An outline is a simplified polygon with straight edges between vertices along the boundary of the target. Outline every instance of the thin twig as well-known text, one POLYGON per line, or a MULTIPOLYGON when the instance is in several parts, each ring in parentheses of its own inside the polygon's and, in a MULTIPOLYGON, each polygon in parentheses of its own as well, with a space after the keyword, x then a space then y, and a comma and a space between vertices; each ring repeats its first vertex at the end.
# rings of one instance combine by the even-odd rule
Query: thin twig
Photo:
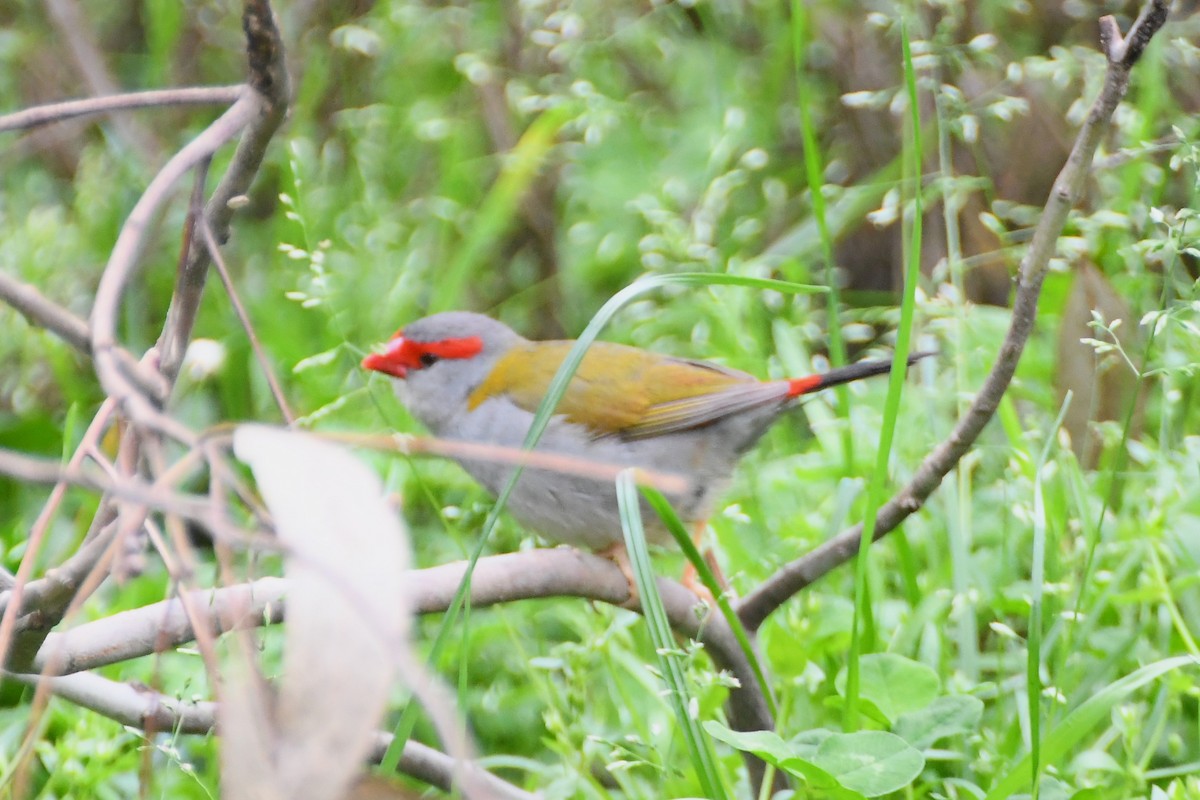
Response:
POLYGON ((118 310, 126 286, 135 273, 148 226, 163 204, 174 185, 186 172, 207 159, 261 112, 262 103, 257 93, 247 92, 223 115, 169 160, 151 182, 130 213, 119 234, 99 283, 91 321, 91 342, 97 376, 106 393, 115 398, 133 421, 162 428, 161 415, 153 403, 141 394, 119 368, 114 356, 118 310))
MULTIPOLYGON (((210 735, 215 729, 217 704, 210 701, 191 702, 104 678, 91 673, 80 673, 50 679, 47 684, 55 695, 123 724, 142 730, 175 731, 184 734, 210 735)), ((420 743, 411 741, 406 744, 399 766, 402 772, 432 785, 449 790, 456 767, 451 757, 420 743)), ((536 796, 522 790, 482 769, 477 768, 493 796, 502 800, 535 800, 536 796)), ((380 732, 374 753, 376 759, 382 755, 390 741, 390 734, 380 732)), ((39 678, 28 674, 2 673, 8 678, 32 685, 39 678)))
MULTIPOLYGON (((561 454, 525 450, 520 448, 465 441, 405 435, 384 436, 346 433, 321 433, 322 437, 356 446, 401 453, 407 455, 430 455, 465 460, 519 465, 529 468, 592 479, 602 483, 612 483, 628 466, 561 454)), ((640 485, 650 486, 666 494, 682 494, 689 490, 690 482, 681 475, 639 468, 636 476, 640 485)))
POLYGON ((77 349, 85 353, 90 353, 90 335, 87 323, 82 319, 63 307, 45 297, 33 286, 19 281, 0 270, 0 298, 34 325, 41 327, 53 333, 77 349))
POLYGON ((129 110, 167 107, 181 105, 228 105, 236 101, 246 87, 242 85, 216 87, 191 87, 117 94, 61 102, 38 106, 5 115, 0 115, 0 133, 32 128, 80 117, 129 110))
MULTIPOLYGON (((270 6, 265 0, 249 0, 244 7, 243 28, 246 34, 249 71, 248 82, 258 99, 259 111, 244 132, 230 164, 205 208, 205 219, 217 242, 223 244, 228 236, 236 199, 247 192, 264 158, 268 144, 285 117, 289 99, 289 83, 285 65, 283 41, 270 6)), ((194 309, 181 301, 186 298, 175 292, 157 345, 161 354, 160 370, 170 381, 176 377, 191 338, 194 309)), ((194 246, 189 251, 187 260, 177 280, 202 289, 206 280, 208 260, 206 247, 194 246)))
MULTIPOLYGON (((1153 0, 1146 5, 1126 40, 1121 38, 1110 16, 1101 21, 1102 45, 1108 59, 1104 85, 1078 135, 1069 157, 1054 183, 1041 218, 1021 264, 1010 325, 992 369, 972 403, 949 436, 920 465, 909 483, 878 511, 874 541, 887 534, 920 508, 972 445, 994 414, 1010 382, 1035 321, 1040 290, 1066 219, 1082 193, 1093 157, 1114 111, 1127 90, 1131 68, 1151 38, 1166 20, 1167 0, 1153 0)), ((738 613, 747 629, 756 630, 770 614, 800 590, 858 554, 862 525, 853 526, 801 558, 782 567, 738 604, 738 613)))
POLYGON ((212 507, 205 497, 159 489, 136 477, 116 482, 104 475, 84 469, 64 469, 57 460, 41 458, 0 448, 0 474, 10 476, 24 482, 53 484, 60 481, 112 495, 116 498, 158 510, 175 514, 204 526, 213 537, 240 547, 247 547, 274 552, 280 552, 280 544, 272 537, 246 534, 237 530, 212 513, 212 507))
POLYGON ((282 416, 289 426, 294 425, 295 419, 263 346, 254 329, 253 324, 241 300, 212 231, 206 219, 201 221, 201 232, 209 254, 246 335, 282 416))
MULTIPOLYGON (((34 325, 42 328, 57 336, 85 354, 91 355, 90 331, 87 322, 64 307, 47 298, 36 288, 0 271, 0 298, 34 325)), ((117 347, 116 354, 122 370, 134 380, 142 391, 160 400, 165 399, 167 390, 166 383, 157 372, 145 368, 126 350, 117 347)))
MULTIPOLYGON (((39 555, 43 538, 65 494, 68 484, 63 480, 58 480, 33 525, 30 531, 25 552, 21 560, 9 598, 8 604, 0 618, 0 665, 9 663, 11 641, 17 617, 23 610, 23 598, 26 586, 31 576, 39 555)), ((68 462, 66 470, 78 469, 94 444, 101 438, 108 427, 115 408, 115 402, 106 399, 85 431, 81 441, 68 462)))

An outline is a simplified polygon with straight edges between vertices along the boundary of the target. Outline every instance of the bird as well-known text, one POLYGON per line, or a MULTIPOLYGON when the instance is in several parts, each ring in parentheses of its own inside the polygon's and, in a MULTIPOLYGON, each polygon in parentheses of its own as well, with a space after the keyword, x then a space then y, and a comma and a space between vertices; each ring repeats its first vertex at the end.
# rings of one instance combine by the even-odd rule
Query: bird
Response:
MULTIPOLYGON (((762 381, 750 374, 710 362, 680 358, 622 344, 595 341, 589 347, 535 448, 539 452, 685 477, 687 489, 666 495, 681 519, 701 531, 733 475, 738 461, 782 414, 798 405, 802 397, 829 387, 891 371, 891 361, 865 361, 800 378, 762 381)), ((473 312, 447 311, 416 320, 395 333, 382 350, 365 356, 362 367, 393 377, 396 393, 409 412, 437 438, 520 449, 550 383, 575 342, 570 340, 530 341, 499 320, 473 312)), ((620 560, 624 541, 614 482, 526 465, 506 505, 518 522, 550 541, 585 548, 620 560)), ((455 460, 494 496, 500 493, 511 477, 514 465, 466 456, 455 460)), ((647 540, 666 545, 674 541, 657 516, 643 503, 647 540)), ((917 353, 908 358, 909 365, 931 353, 917 353)))

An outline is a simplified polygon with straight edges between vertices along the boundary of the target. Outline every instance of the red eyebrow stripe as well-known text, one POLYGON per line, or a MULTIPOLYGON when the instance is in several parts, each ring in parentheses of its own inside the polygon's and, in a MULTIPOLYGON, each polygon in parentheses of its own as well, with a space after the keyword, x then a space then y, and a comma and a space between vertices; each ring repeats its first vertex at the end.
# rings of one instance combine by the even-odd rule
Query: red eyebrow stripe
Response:
POLYGON ((459 359, 472 357, 482 351, 483 345, 480 337, 469 337, 445 339, 433 342, 420 342, 404 338, 401 331, 388 344, 384 352, 370 354, 361 362, 364 368, 386 373, 398 378, 405 378, 409 370, 423 369, 422 357, 430 354, 439 358, 459 359))
POLYGON ((411 345, 414 349, 418 359, 422 355, 431 354, 442 358, 459 359, 472 357, 481 352, 483 345, 481 338, 476 336, 446 339, 434 342, 414 342, 410 340, 405 343, 406 347, 411 345))

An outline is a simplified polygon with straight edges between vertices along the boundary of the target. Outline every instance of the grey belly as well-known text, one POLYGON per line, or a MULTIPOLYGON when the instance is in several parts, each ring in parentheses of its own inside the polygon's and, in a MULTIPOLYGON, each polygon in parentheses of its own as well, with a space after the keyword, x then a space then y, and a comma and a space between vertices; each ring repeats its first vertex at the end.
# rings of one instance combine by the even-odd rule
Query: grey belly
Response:
MULTIPOLYGON (((530 467, 525 467, 506 506, 522 524, 553 541, 601 550, 623 538, 615 486, 613 481, 530 467)), ((613 452, 590 452, 582 456, 572 451, 566 451, 575 458, 585 458, 601 463, 640 467, 689 479, 688 491, 666 494, 678 516, 686 523, 707 517, 714 500, 728 485, 728 469, 723 475, 688 473, 680 463, 664 464, 661 459, 639 458, 636 452, 615 457, 613 452)), ((512 466, 476 461, 459 461, 467 471, 496 496, 501 492, 513 474, 512 466)), ((647 536, 652 542, 666 544, 674 541, 656 514, 644 500, 640 500, 641 515, 647 536)), ((538 452, 564 453, 552 442, 539 443, 538 452)), ((672 450, 678 455, 689 449, 690 442, 680 442, 672 450)))
MULTIPOLYGON (((744 414, 708 427, 646 439, 626 440, 615 437, 595 438, 585 429, 557 417, 551 421, 536 450, 594 462, 643 468, 681 476, 690 482, 687 492, 666 495, 685 524, 707 518, 715 501, 727 486, 739 456, 758 439, 778 414, 780 409, 766 409, 757 414, 744 414)), ((507 506, 513 517, 548 540, 599 550, 623 539, 615 489, 612 482, 529 467, 524 469, 507 506)), ((471 413, 456 418, 451 426, 433 432, 442 437, 520 448, 534 416, 502 397, 489 399, 471 413)), ((460 459, 463 468, 494 494, 501 492, 515 469, 508 464, 460 459)), ((642 520, 650 540, 665 543, 673 541, 654 511, 642 500, 642 520)))
MULTIPOLYGON (((683 432, 646 440, 623 441, 614 437, 592 438, 587 432, 558 418, 552 421, 536 448, 540 452, 564 454, 573 458, 614 465, 635 466, 689 479, 689 491, 666 495, 684 523, 707 518, 716 499, 727 487, 737 455, 709 430, 683 432)), ((553 541, 600 550, 623 539, 615 488, 613 482, 526 466, 506 507, 523 525, 553 541)), ((437 432, 440 436, 520 448, 533 415, 508 405, 506 400, 489 400, 463 419, 456 428, 437 432)), ((459 464, 494 495, 499 495, 513 473, 513 466, 486 461, 462 459, 459 464)), ((649 505, 641 501, 641 512, 648 539, 659 544, 674 541, 649 505)))

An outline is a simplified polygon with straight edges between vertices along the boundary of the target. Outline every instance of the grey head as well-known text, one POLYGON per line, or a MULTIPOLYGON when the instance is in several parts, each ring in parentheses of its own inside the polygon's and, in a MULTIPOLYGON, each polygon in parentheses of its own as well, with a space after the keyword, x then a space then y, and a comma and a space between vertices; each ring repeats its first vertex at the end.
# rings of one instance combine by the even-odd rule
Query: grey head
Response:
POLYGON ((385 353, 369 356, 363 366, 397 376, 396 391, 411 413, 436 434, 442 434, 455 415, 465 413, 469 396, 491 371, 499 358, 525 339, 504 324, 481 314, 459 311, 434 314, 410 323, 393 338, 385 353))

